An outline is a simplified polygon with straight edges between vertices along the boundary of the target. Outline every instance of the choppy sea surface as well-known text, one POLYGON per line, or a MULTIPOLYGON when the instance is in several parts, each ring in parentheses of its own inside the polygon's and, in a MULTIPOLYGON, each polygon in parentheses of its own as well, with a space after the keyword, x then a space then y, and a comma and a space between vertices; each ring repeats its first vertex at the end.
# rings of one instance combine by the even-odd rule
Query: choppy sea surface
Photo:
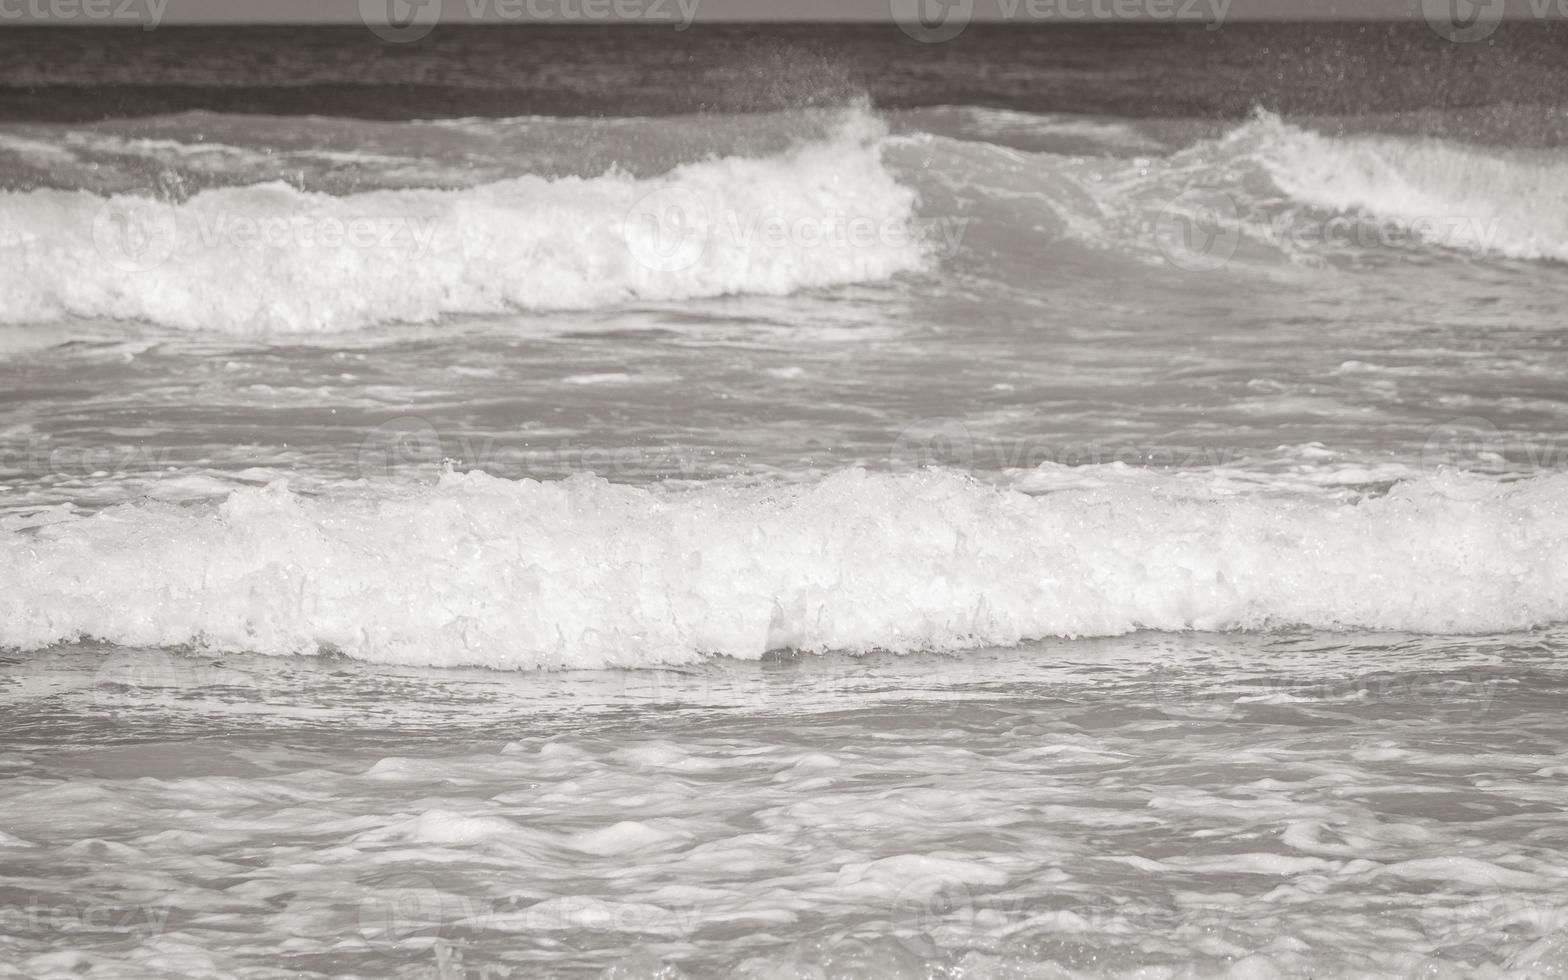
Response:
POLYGON ((1417 24, 973 32, 950 45, 922 46, 886 27, 436 33, 428 44, 384 47, 366 32, 10 32, 0 45, 0 713, 0 977, 988 978, 1559 977, 1568 975, 1568 387, 1568 173, 1559 72, 1568 37, 1553 25, 1507 25, 1484 44, 1455 46, 1417 24))

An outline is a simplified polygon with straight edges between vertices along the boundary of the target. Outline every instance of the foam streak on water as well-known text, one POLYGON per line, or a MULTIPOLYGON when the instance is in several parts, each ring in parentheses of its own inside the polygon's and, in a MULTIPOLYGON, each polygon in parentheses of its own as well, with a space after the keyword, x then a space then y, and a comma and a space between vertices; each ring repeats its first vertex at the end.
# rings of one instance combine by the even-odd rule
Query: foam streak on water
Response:
POLYGON ((34 897, 3 912, 6 962, 26 976, 307 975, 418 977, 477 975, 524 977, 971 978, 1154 976, 1546 976, 1562 961, 1568 875, 1559 826, 1564 790, 1563 674, 1547 652, 1507 637, 1471 641, 1299 634, 1269 638, 1144 637, 1038 646, 968 662, 926 657, 786 661, 688 673, 602 672, 548 676, 368 671, 241 656, 217 664, 177 655, 64 650, 14 666, 5 705, 21 731, 45 732, 73 717, 77 742, 0 754, 0 840, 11 885, 34 897), (113 737, 86 734, 109 720, 113 737))

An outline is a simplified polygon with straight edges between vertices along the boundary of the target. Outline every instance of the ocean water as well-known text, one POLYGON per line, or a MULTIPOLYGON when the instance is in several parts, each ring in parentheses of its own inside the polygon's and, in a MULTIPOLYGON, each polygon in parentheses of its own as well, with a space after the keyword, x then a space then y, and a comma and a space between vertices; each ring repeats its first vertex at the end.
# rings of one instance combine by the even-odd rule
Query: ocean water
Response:
POLYGON ((364 30, 7 31, 0 39, 0 952, 1 977, 749 978, 753 980, 1568 976, 1568 341, 1568 164, 1563 133, 1568 34, 1555 24, 1507 24, 1483 44, 1446 43, 1421 25, 1230 25, 1220 30, 975 28, 950 45, 919 45, 889 26, 439 31, 424 43, 385 46, 364 30))

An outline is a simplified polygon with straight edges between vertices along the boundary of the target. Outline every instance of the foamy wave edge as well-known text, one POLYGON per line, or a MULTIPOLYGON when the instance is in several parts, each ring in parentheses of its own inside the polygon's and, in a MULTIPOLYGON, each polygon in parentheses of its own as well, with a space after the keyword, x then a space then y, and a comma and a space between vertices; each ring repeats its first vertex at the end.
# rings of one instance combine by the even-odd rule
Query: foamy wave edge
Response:
POLYGON ((429 488, 383 487, 311 499, 279 486, 239 491, 212 505, 128 504, 85 518, 0 533, 0 647, 32 649, 89 638, 130 646, 179 646, 280 655, 331 650, 375 662, 505 668, 594 668, 687 663, 715 654, 750 659, 783 647, 812 651, 952 651, 1050 636, 1114 635, 1136 630, 1234 630, 1291 626, 1468 633, 1520 630, 1568 618, 1568 475, 1543 476, 1510 483, 1418 479, 1354 504, 1318 496, 1265 494, 1205 497, 1132 486, 1028 495, 941 470, 889 476, 851 470, 805 485, 648 490, 582 476, 551 484, 451 473, 429 488))
POLYGON ((1517 259, 1568 262, 1568 201, 1561 192, 1568 183, 1568 163, 1537 153, 1467 145, 1436 139, 1374 135, 1329 137, 1285 122, 1271 113, 1262 112, 1220 142, 1258 161, 1275 185, 1294 201, 1335 213, 1358 213, 1412 230, 1420 238, 1453 250, 1517 259))
POLYGON ((525 176, 467 189, 380 190, 339 197, 301 191, 281 182, 203 191, 176 205, 136 196, 101 197, 84 191, 40 190, 0 195, 0 323, 46 323, 73 317, 110 318, 229 333, 335 332, 397 322, 429 322, 446 315, 589 309, 628 303, 748 294, 783 295, 806 289, 880 280, 923 267, 927 251, 910 224, 917 195, 897 182, 880 159, 885 126, 866 109, 850 109, 830 135, 767 158, 728 157, 687 164, 659 178, 639 179, 615 172, 592 178, 525 176))

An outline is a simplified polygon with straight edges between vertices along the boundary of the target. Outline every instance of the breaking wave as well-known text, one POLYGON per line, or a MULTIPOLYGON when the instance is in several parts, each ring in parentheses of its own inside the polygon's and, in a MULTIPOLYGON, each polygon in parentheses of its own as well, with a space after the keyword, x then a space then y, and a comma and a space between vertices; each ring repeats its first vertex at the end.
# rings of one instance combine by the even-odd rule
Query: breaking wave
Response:
POLYGON ((1261 115, 1226 140, 1232 146, 1250 145, 1274 183, 1295 201, 1336 212, 1362 212, 1412 228, 1425 238, 1449 248, 1519 259, 1568 260, 1568 163, 1548 151, 1477 147, 1438 140, 1385 136, 1328 137, 1283 122, 1272 115, 1261 115))
MULTIPOLYGON (((744 294, 777 295, 945 269, 1038 290, 1042 275, 1119 279, 1129 273, 1117 256, 1166 263, 1159 227, 1191 193, 1237 230, 1243 260, 1294 261, 1307 245, 1317 257, 1359 245, 1395 246, 1390 253, 1442 251, 1525 260, 1568 261, 1568 165, 1544 152, 1386 135, 1329 136, 1262 112, 1218 137, 1190 132, 1175 149, 1122 120, 932 110, 902 116, 897 136, 869 109, 852 107, 789 146, 787 120, 677 119, 666 126, 706 146, 722 131, 771 133, 785 149, 739 148, 649 176, 646 144, 659 126, 605 127, 586 120, 555 120, 547 129, 552 175, 529 174, 447 189, 396 187, 338 195, 305 191, 281 181, 208 188, 177 201, 59 189, 0 192, 0 323, 48 323, 71 318, 112 318, 227 333, 321 333, 462 315, 586 309, 744 294), (574 133, 595 148, 575 166, 584 173, 617 146, 636 168, 575 177, 569 172, 574 133)), ((494 122, 482 131, 508 148, 527 145, 544 124, 527 120, 494 122)), ((394 149, 405 138, 410 160, 429 139, 429 126, 376 131, 394 149)), ((30 160, 53 146, 36 133, 4 144, 30 160)), ((462 184, 476 172, 444 171, 432 160, 430 179, 462 184)), ((493 175, 509 148, 476 171, 493 175)))
POLYGON ((712 654, 751 659, 781 648, 821 651, 950 651, 1049 636, 1113 635, 1135 630, 1230 630, 1298 626, 1467 633, 1515 630, 1568 619, 1568 476, 1545 476, 1508 483, 1421 479, 1355 502, 1305 494, 1206 495, 1134 484, 1033 495, 977 483, 947 470, 883 476, 852 469, 810 484, 652 491, 581 476, 552 484, 450 473, 430 488, 380 486, 323 497, 300 496, 281 485, 237 491, 217 505, 136 503, 57 523, 0 531, 0 647, 39 648, 90 637, 118 644, 286 654, 335 650, 365 660, 411 664, 595 668, 691 662, 712 654))
POLYGON ((176 204, 128 195, 105 197, 82 190, 35 190, 1 195, 0 323, 49 322, 68 317, 135 319, 177 327, 237 333, 340 331, 391 322, 426 322, 446 314, 569 309, 747 293, 781 295, 804 289, 882 279, 920 267, 927 251, 910 223, 916 195, 893 178, 880 159, 883 125, 867 113, 852 110, 829 138, 802 143, 776 156, 716 158, 682 165, 661 177, 638 179, 617 171, 594 177, 522 176, 465 189, 388 189, 341 196, 302 191, 284 182, 203 190, 176 204))

